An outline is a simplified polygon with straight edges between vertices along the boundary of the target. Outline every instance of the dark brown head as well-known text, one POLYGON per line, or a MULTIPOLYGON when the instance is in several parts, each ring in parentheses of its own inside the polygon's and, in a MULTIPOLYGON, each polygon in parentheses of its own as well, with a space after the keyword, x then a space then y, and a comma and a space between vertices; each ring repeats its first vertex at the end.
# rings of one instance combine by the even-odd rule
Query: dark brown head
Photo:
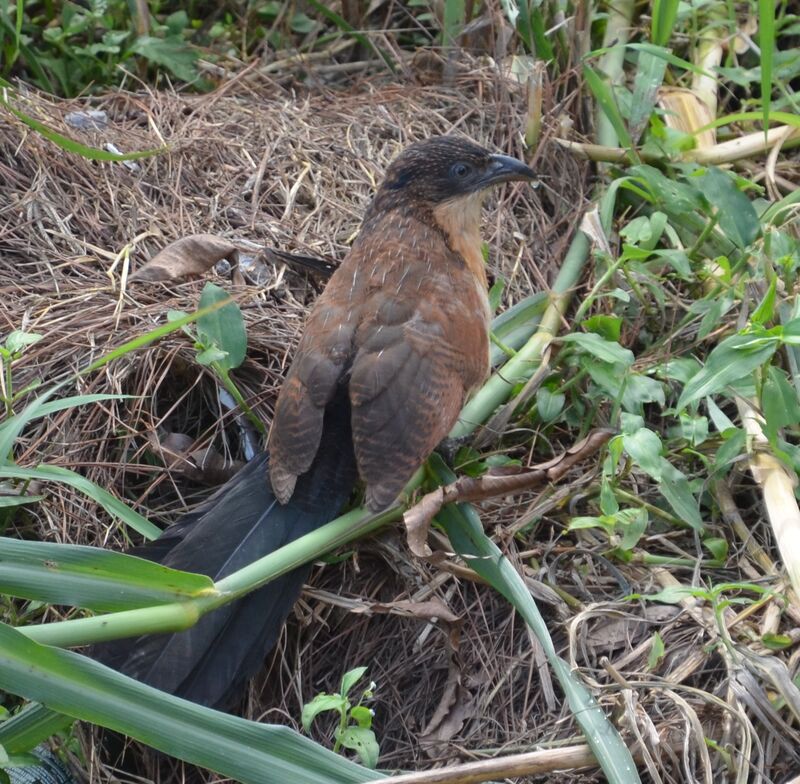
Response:
POLYGON ((535 180, 535 174, 527 165, 511 157, 493 153, 468 140, 447 136, 439 136, 416 143, 406 148, 390 166, 379 194, 391 198, 390 194, 405 197, 432 207, 483 191, 494 185, 511 180, 535 180))

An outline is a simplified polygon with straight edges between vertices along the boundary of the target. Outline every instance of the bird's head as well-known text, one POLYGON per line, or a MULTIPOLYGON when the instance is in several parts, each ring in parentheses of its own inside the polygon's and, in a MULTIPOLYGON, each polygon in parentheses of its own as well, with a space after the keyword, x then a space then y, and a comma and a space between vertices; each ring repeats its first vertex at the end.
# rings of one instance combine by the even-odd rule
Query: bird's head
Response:
POLYGON ((527 165, 512 157, 493 153, 470 141, 450 136, 439 136, 411 145, 390 165, 381 189, 381 194, 410 199, 433 208, 449 202, 459 201, 484 192, 493 185, 514 180, 535 180, 535 174, 527 165))

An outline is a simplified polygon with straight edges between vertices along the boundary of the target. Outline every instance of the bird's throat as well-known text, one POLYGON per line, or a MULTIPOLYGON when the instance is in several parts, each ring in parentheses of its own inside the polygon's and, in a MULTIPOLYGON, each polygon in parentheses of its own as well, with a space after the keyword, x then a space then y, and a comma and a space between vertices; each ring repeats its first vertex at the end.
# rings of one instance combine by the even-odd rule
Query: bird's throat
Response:
POLYGON ((468 268, 475 277, 477 282, 485 289, 488 285, 485 264, 482 251, 482 242, 480 234, 480 221, 484 192, 479 192, 460 198, 451 200, 439 205, 433 209, 434 219, 445 234, 451 248, 463 258, 468 268))

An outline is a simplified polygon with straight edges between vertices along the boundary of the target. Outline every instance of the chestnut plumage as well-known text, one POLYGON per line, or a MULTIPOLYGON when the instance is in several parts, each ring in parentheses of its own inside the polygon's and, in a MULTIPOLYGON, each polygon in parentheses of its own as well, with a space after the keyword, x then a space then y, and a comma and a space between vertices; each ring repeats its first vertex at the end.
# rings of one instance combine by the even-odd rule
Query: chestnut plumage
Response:
POLYGON ((482 382, 488 370, 488 331, 489 313, 479 231, 481 197, 490 186, 513 179, 534 179, 533 170, 515 159, 493 153, 469 141, 450 137, 438 137, 410 146, 390 165, 383 183, 367 211, 358 239, 314 306, 277 403, 269 441, 271 483, 279 502, 288 503, 298 476, 308 472, 323 436, 323 414, 339 388, 347 386, 355 456, 360 476, 366 484, 366 506, 375 511, 391 504, 415 471, 452 427, 468 393, 482 382))

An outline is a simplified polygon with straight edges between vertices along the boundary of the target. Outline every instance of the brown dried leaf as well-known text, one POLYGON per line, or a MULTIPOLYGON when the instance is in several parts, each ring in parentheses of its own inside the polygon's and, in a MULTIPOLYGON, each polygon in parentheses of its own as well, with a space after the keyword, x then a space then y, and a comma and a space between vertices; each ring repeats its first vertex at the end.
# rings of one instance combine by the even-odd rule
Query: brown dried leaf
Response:
POLYGON ((403 519, 406 529, 408 545, 413 554, 420 558, 428 558, 433 554, 427 543, 427 539, 431 521, 443 504, 444 494, 444 489, 440 487, 432 492, 425 495, 420 502, 404 513, 403 519))
POLYGON ((223 258, 227 258, 235 270, 238 264, 238 250, 228 241, 211 234, 198 234, 182 238, 164 248, 131 276, 130 280, 138 282, 159 282, 164 281, 181 282, 199 278, 215 264, 223 258))
POLYGON ((459 616, 452 612, 449 608, 441 599, 435 597, 429 600, 422 602, 407 601, 407 600, 385 603, 371 603, 358 611, 370 613, 372 612, 396 614, 426 620, 440 620, 450 623, 456 623, 460 620, 459 616))

